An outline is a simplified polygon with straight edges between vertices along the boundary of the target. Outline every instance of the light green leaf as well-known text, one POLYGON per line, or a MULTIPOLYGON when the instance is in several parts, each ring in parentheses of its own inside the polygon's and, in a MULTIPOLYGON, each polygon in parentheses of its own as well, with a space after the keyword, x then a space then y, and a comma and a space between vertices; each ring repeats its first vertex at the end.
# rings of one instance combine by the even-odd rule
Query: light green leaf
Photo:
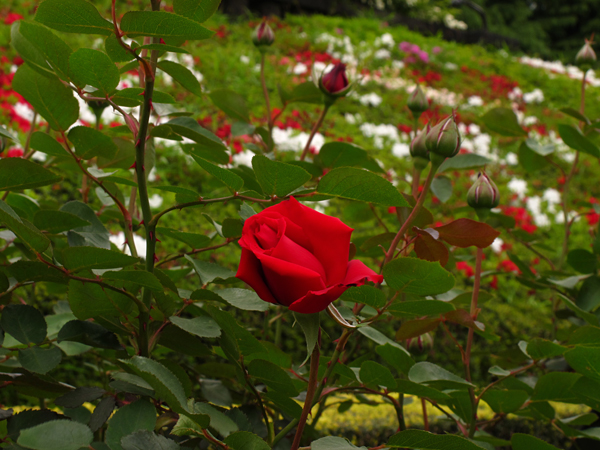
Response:
POLYGON ((386 310, 395 316, 413 318, 424 316, 437 315, 446 313, 455 310, 455 308, 451 303, 437 300, 421 300, 419 301, 396 301, 390 305, 390 307, 386 310))
POLYGON ((191 53, 185 49, 173 45, 169 45, 160 43, 156 44, 149 44, 143 45, 139 47, 140 49, 153 50, 157 50, 160 52, 168 52, 188 54, 191 53))
POLYGON ((415 363, 410 356, 407 350, 401 346, 400 347, 394 346, 387 342, 386 344, 377 346, 376 349, 377 354, 382 357, 384 361, 399 372, 404 374, 408 374, 409 370, 415 363))
POLYGON ((250 122, 249 111, 244 98, 239 94, 227 89, 218 89, 210 92, 209 96, 214 104, 226 114, 233 119, 248 123, 250 122))
POLYGON ((203 285, 213 282, 215 280, 226 280, 235 276, 235 272, 212 263, 204 261, 196 260, 186 255, 185 258, 193 264, 195 270, 203 285))
POLYGON ((58 233, 73 229, 74 228, 91 225, 88 221, 83 220, 73 214, 61 211, 51 210, 41 210, 35 213, 33 222, 36 227, 50 233, 58 233))
POLYGON ((275 195, 282 198, 311 179, 311 175, 300 167, 272 160, 262 155, 255 155, 252 160, 252 166, 255 172, 257 180, 266 195, 275 195))
POLYGON ((234 450, 270 450, 270 446, 260 437, 252 433, 245 431, 238 431, 228 436, 224 441, 224 443, 234 450))
POLYGON ((361 382, 366 386, 378 389, 380 385, 388 389, 394 390, 397 386, 391 371, 386 367, 374 361, 366 360, 361 366, 359 374, 361 382))
POLYGON ((491 130, 503 136, 518 137, 523 136, 527 136, 527 132, 525 132, 519 124, 515 113, 510 109, 502 107, 495 108, 487 112, 482 118, 485 125, 491 130))
POLYGON ((229 304, 239 309, 251 311, 265 311, 269 308, 269 303, 263 300, 252 290, 236 288, 229 288, 214 292, 217 294, 229 304))
POLYGON ((88 447, 92 442, 93 438, 93 434, 89 427, 74 421, 60 420, 52 420, 32 427, 21 430, 17 441, 18 445, 29 449, 38 450, 78 450, 83 447, 88 447))
POLYGON ((533 436, 525 434, 516 433, 512 435, 511 440, 512 450, 559 450, 558 448, 539 439, 533 436))
POLYGON ((35 18, 36 21, 56 30, 72 33, 87 34, 98 34, 107 36, 114 33, 114 28, 112 23, 102 18, 97 9, 89 2, 82 0, 45 0, 38 6, 35 18))
POLYGON ((68 232, 68 240, 70 246, 89 246, 110 249, 109 233, 95 213, 88 205, 78 201, 72 201, 63 205, 60 209, 60 211, 71 213, 88 222, 92 225, 76 228, 68 232))
POLYGON ((465 170, 472 169, 485 166, 493 161, 485 157, 472 153, 468 153, 466 154, 460 154, 455 156, 451 158, 447 158, 439 167, 437 173, 441 173, 445 171, 458 170, 465 170))
POLYGON ((455 375, 443 368, 430 362, 420 362, 411 367, 408 376, 409 380, 417 383, 426 384, 434 387, 438 387, 444 389, 463 389, 474 386, 473 384, 455 375))
POLYGON ((528 399, 529 395, 526 391, 520 390, 492 389, 494 390, 489 390, 484 394, 483 399, 492 409, 496 413, 507 414, 519 410, 528 399))
POLYGON ((123 450, 177 450, 181 448, 176 442, 161 435, 158 435, 151 431, 147 430, 139 430, 127 436, 126 436, 121 439, 121 445, 123 450))
MULTIPOLYGON (((50 240, 38 230, 29 222, 19 217, 14 210, 3 201, 0 200, 0 223, 10 230, 28 247, 40 253, 44 252, 50 244, 50 240)), ((0 163, 0 171, 4 166, 2 165, 3 159, 0 163)), ((9 158, 13 160, 18 158, 9 158)))
POLYGON ((366 450, 365 446, 358 447, 353 444, 346 439, 341 437, 331 436, 327 436, 314 441, 311 444, 311 449, 314 450, 358 450, 356 449, 366 450))
POLYGON ((388 442, 386 447, 397 448, 405 448, 425 450, 481 450, 484 448, 460 436, 447 434, 443 435, 438 435, 419 430, 405 430, 392 436, 388 442))
POLYGON ((243 179, 231 171, 220 167, 204 159, 192 154, 193 159, 205 170, 210 174, 214 176, 224 183, 227 187, 231 189, 232 191, 237 192, 241 189, 244 183, 243 179))
POLYGON ((565 144, 573 149, 590 155, 596 158, 600 157, 600 151, 596 145, 581 133, 579 129, 573 126, 565 124, 558 124, 558 131, 560 136, 565 144))
POLYGON ((83 88, 87 85, 93 86, 98 89, 101 96, 111 95, 115 90, 119 83, 120 79, 119 71, 114 62, 104 53, 100 51, 86 48, 80 48, 69 56, 69 67, 71 78, 78 87, 83 88))
POLYGON ((163 288, 158 278, 152 273, 142 270, 121 270, 119 271, 113 271, 105 272, 102 276, 102 278, 110 283, 110 280, 119 280, 134 283, 143 287, 146 287, 154 291, 162 292, 163 288))
POLYGON ((171 316, 169 319, 174 325, 189 333, 200 337, 209 338, 215 338, 220 336, 221 332, 220 328, 216 322, 211 317, 203 316, 196 317, 191 319, 183 318, 175 316, 171 316))
POLYGON ((29 160, 18 158, 4 158, 0 160, 0 191, 15 191, 40 187, 59 182, 62 178, 40 165, 29 160))
POLYGON ((158 68, 169 75, 186 89, 197 96, 202 96, 202 90, 199 82, 193 73, 188 69, 180 64, 167 60, 163 60, 157 63, 158 68))
POLYGON ((573 369, 582 374, 597 381, 600 380, 600 348, 579 346, 565 353, 565 357, 567 361, 573 369))
POLYGON ((354 168, 343 167, 330 170, 321 180, 317 188, 318 193, 331 195, 344 198, 380 204, 388 206, 409 207, 408 203, 392 184, 380 176, 365 170, 354 168))
POLYGON ((364 286, 353 287, 349 288, 342 296, 343 300, 364 304, 377 309, 383 307, 386 303, 386 299, 385 295, 381 290, 369 285, 362 285, 364 286))
POLYGON ((37 131, 32 134, 30 141, 30 147, 33 149, 52 156, 65 157, 69 156, 63 145, 59 144, 56 140, 49 135, 41 131, 37 131))
POLYGON ((384 268, 383 274, 387 284, 393 289, 410 294, 424 296, 441 294, 451 289, 455 283, 454 277, 448 272, 437 262, 431 262, 414 258, 405 257, 394 260, 387 264, 384 268))
POLYGON ((202 23, 212 16, 217 10, 221 0, 174 0, 173 5, 173 9, 175 13, 189 18, 197 22, 202 23))
MULTIPOLYGON (((73 92, 57 79, 50 79, 36 72, 36 71, 26 64, 20 67, 15 74, 12 83, 12 88, 24 97, 33 107, 48 123, 52 129, 59 131, 65 131, 79 118, 79 105, 77 101, 73 96, 73 92)), ((45 4, 53 0, 46 0, 45 4)))
MULTIPOLYGON (((119 42, 116 37, 113 33, 106 38, 104 42, 104 48, 106 53, 113 62, 127 62, 131 61, 135 58, 133 54, 125 49, 119 42)), ((138 65, 137 60, 134 64, 138 65)))
POLYGON ((158 227, 156 230, 159 234, 175 239, 186 244, 195 249, 199 249, 208 246, 211 240, 208 236, 202 234, 185 232, 168 228, 158 227))
POLYGON ((166 123, 175 133, 188 138, 206 148, 218 150, 225 150, 225 147, 222 141, 215 135, 203 127, 199 125, 197 121, 188 117, 177 117, 166 123))
POLYGON ((139 258, 137 258, 115 251, 92 247, 71 247, 65 249, 62 254, 63 260, 63 264, 69 271, 74 272, 93 269, 107 269, 118 268, 132 265, 139 262, 139 258))
POLYGON ((431 185, 431 191, 442 203, 446 203, 450 199, 452 195, 453 189, 452 183, 450 179, 444 176, 435 177, 431 185))
POLYGON ((129 11, 122 17, 120 26, 122 31, 129 37, 141 36, 178 38, 188 40, 198 40, 210 38, 214 33, 196 22, 185 17, 164 11, 129 11))
MULTIPOLYGON (((144 99, 143 94, 145 89, 132 87, 119 90, 112 97, 112 99, 117 105, 129 107, 134 107, 142 104, 144 99)), ((170 104, 176 103, 176 100, 169 94, 160 91, 154 90, 152 96, 152 103, 155 104, 157 103, 170 104)))
MULTIPOLYGON (((120 317, 122 313, 126 314, 133 310, 134 304, 132 300, 123 294, 102 287, 96 284, 86 283, 75 280, 69 280, 68 300, 74 315, 81 320, 85 320, 91 318, 106 317, 120 317)), ((93 247, 85 247, 89 249, 93 247)))

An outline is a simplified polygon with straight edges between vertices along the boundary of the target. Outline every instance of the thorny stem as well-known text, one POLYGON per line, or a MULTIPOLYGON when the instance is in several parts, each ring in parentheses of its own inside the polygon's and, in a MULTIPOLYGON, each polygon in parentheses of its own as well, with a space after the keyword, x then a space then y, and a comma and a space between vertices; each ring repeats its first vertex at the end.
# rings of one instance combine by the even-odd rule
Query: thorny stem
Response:
POLYGON ((390 262, 394 255, 394 253, 401 239, 404 235, 421 208, 427 195, 430 186, 434 176, 439 166, 432 163, 430 170, 422 191, 416 203, 409 216, 403 224, 393 240, 385 256, 384 265, 390 262))
MULTIPOLYGON (((476 319, 479 311, 477 305, 480 285, 483 253, 483 249, 479 248, 477 250, 475 274, 472 298, 470 308, 470 314, 474 321, 476 319)), ((471 352, 474 335, 474 329, 470 326, 468 333, 467 343, 465 353, 465 359, 464 363, 465 367, 466 380, 471 383, 471 352)), ((468 436, 471 439, 474 435, 476 430, 477 410, 477 400, 475 396, 474 387, 469 387, 469 394, 471 402, 473 417, 472 415, 468 436)))
POLYGON ((429 430, 429 425, 427 409, 426 402, 425 398, 421 398, 422 410, 423 420, 424 426, 424 430, 428 432, 429 430))
POLYGON ((298 450, 306 422, 309 414, 313 406, 313 400, 315 392, 317 388, 318 380, 318 372, 320 356, 320 329, 319 332, 319 338, 312 352, 310 364, 310 371, 306 395, 302 412, 299 420, 297 430, 290 450, 298 450))
POLYGON ((234 240, 229 237, 226 242, 212 246, 203 248, 194 249, 193 251, 182 253, 162 259, 155 264, 155 266, 159 266, 171 261, 185 257, 187 255, 193 255, 199 253, 216 249, 223 247, 227 245, 234 240))
POLYGON ((421 171, 417 167, 413 167, 411 192, 414 198, 417 198, 420 181, 421 171))
POLYGON ((304 161, 309 150, 313 139, 315 135, 321 126, 325 117, 330 106, 329 105, 325 105, 318 119, 313 128, 303 151, 300 158, 300 161, 304 161))

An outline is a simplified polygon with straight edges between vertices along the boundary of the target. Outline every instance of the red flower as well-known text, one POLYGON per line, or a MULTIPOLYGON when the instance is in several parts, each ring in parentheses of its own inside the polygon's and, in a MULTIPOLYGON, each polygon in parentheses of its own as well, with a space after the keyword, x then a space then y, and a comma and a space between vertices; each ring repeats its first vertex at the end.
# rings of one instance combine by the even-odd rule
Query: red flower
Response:
POLYGON ((16 21, 23 19, 23 16, 17 13, 8 13, 5 18, 4 20, 4 24, 6 25, 10 25, 16 21))
POLYGON ((16 157, 23 157, 24 153, 22 149, 14 148, 7 150, 6 158, 7 157, 11 158, 16 157))
POLYGON ((329 72, 323 75, 321 83, 324 89, 330 93, 334 94, 341 91, 345 89, 349 84, 346 73, 346 65, 340 62, 333 67, 329 72))
POLYGON ((456 268, 461 271, 463 271, 465 276, 470 277, 474 275, 474 271, 472 267, 467 263, 463 261, 460 261, 456 263, 456 268))
POLYGON ((299 203, 294 197, 268 208, 252 216, 245 221, 242 236, 239 242, 242 248, 241 260, 236 276, 251 286, 264 301, 287 306, 291 310, 302 313, 314 313, 324 310, 349 287, 362 285, 367 281, 382 282, 383 278, 358 260, 348 261, 351 234, 353 230, 338 219, 320 213, 299 203))

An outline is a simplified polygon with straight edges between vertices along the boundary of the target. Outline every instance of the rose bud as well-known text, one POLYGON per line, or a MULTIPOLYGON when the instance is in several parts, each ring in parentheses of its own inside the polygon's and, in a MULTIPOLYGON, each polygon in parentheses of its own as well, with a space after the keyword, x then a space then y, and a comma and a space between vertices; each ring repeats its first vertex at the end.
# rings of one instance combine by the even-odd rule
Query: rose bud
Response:
POLYGON ((489 214, 489 210, 498 206, 499 202, 499 190, 493 181, 489 178, 485 172, 480 172, 477 179, 467 193, 467 202, 471 207, 475 209, 479 217, 483 219, 489 214))
POLYGON ((267 47, 273 44, 275 37, 274 33, 267 23, 266 19, 263 19, 260 25, 257 26, 253 33, 252 40, 255 46, 260 48, 263 47, 267 47))
POLYGON ((424 129, 420 131, 417 135, 411 142, 409 147, 411 156, 414 158, 414 165, 417 169, 422 170, 426 167, 429 161, 429 152, 426 145, 426 139, 427 135, 430 130, 430 123, 428 123, 424 129))
POLYGON ((419 85, 417 85, 410 95, 409 99, 407 103, 408 108, 412 111, 413 115, 417 118, 425 111, 429 108, 428 100, 422 90, 421 90, 419 85))
POLYGON ((321 76, 318 83, 320 89, 327 97, 331 97, 333 99, 347 95, 351 87, 351 83, 349 83, 346 72, 346 64, 339 62, 333 66, 330 70, 326 72, 324 71, 321 76))
POLYGON ((426 146, 430 153, 430 160, 436 165, 440 164, 448 157, 453 157, 459 152, 461 139, 453 114, 431 128, 426 137, 426 146))
POLYGON ((427 353, 432 349, 433 345, 433 338, 430 333, 426 333, 415 338, 408 339, 406 344, 409 351, 413 356, 421 356, 427 353))
POLYGON ((308 314, 323 311, 349 287, 362 285, 367 281, 381 283, 384 279, 359 260, 349 260, 350 237, 353 230, 338 219, 318 212, 301 204, 292 197, 248 218, 245 222, 239 243, 242 248, 241 260, 236 276, 253 288, 261 299, 268 302, 285 306, 296 312, 308 314))

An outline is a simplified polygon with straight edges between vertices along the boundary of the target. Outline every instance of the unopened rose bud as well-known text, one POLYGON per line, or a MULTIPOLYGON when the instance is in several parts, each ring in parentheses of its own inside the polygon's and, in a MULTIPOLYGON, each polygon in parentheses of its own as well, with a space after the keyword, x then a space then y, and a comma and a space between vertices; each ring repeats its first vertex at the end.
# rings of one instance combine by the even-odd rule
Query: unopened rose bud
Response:
POLYGON ((461 139, 456 123, 454 119, 454 115, 451 115, 433 127, 428 133, 426 139, 426 146, 430 153, 430 159, 434 164, 439 165, 447 158, 455 156, 459 152, 461 139))
POLYGON ((583 47, 579 51, 576 56, 576 61, 577 65, 583 66, 587 66, 588 69, 594 66, 597 60, 596 55, 591 45, 592 44, 591 40, 589 41, 586 39, 583 47))
POLYGON ((424 129, 419 132, 415 138, 411 141, 410 146, 410 153, 414 160, 414 165, 417 169, 422 170, 426 167, 429 162, 429 152, 426 145, 426 139, 427 135, 431 128, 429 122, 424 129))
POLYGON ((471 207, 475 209, 479 217, 483 220, 488 213, 490 209, 498 206, 499 202, 499 190, 493 181, 489 178, 485 172, 480 172, 477 179, 468 192, 467 197, 467 202, 471 207))
POLYGON ((346 72, 346 64, 339 62, 332 67, 329 71, 322 73, 318 83, 320 89, 324 94, 325 105, 331 106, 338 98, 346 96, 350 91, 353 85, 349 82, 346 72))
POLYGON ((269 26, 264 18, 260 25, 258 25, 254 31, 252 38, 254 45, 260 48, 263 47, 267 47, 273 44, 275 37, 273 30, 269 26))
POLYGON ((428 101, 425 95, 418 85, 417 85, 410 95, 409 99, 407 103, 408 108, 412 111, 413 115, 418 118, 423 112, 427 110, 429 106, 428 101))
POLYGON ((424 334, 417 337, 407 340, 407 347, 410 353, 415 356, 419 356, 423 355, 427 353, 432 349, 433 345, 433 337, 429 332, 424 334))
POLYGON ((132 133, 135 139, 137 137, 139 129, 139 123, 133 116, 129 114, 125 114, 124 117, 126 124, 132 133))

